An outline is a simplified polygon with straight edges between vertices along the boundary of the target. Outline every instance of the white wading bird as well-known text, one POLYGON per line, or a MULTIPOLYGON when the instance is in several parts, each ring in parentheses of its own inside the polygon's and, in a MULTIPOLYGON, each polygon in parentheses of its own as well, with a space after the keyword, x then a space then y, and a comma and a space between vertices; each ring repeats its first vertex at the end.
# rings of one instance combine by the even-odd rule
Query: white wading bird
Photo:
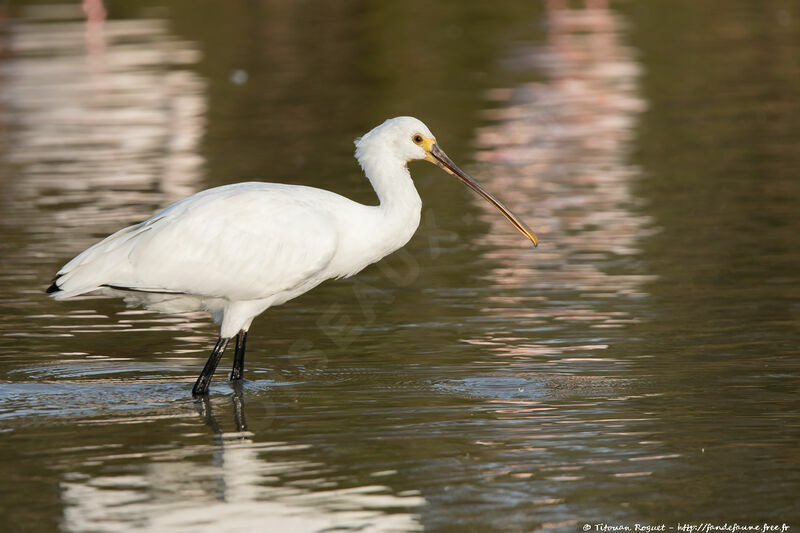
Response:
POLYGON ((428 160, 459 179, 498 208, 518 230, 537 246, 537 236, 487 191, 456 166, 438 146, 433 135, 421 121, 410 117, 400 117, 388 120, 356 141, 355 157, 375 189, 380 203, 376 206, 363 205, 326 190, 302 186, 253 182, 232 184, 199 192, 171 205, 141 223, 120 230, 76 256, 58 272, 47 292, 59 301, 78 296, 114 296, 152 310, 169 313, 205 310, 221 325, 219 338, 193 388, 193 395, 207 394, 213 374, 229 341, 237 337, 231 381, 243 378, 246 334, 254 318, 272 306, 279 305, 306 292, 327 279, 349 277, 408 243, 420 223, 421 201, 407 168, 407 161, 428 160))

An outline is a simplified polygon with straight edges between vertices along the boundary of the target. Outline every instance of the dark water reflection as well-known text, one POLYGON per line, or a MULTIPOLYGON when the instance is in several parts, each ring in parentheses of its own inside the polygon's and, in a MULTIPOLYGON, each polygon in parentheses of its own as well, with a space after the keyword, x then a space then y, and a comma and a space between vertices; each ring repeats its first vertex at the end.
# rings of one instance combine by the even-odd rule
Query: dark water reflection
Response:
POLYGON ((243 531, 488 531, 575 530, 585 523, 768 522, 798 524, 798 362, 797 144, 799 13, 792 3, 776 1, 754 11, 748 2, 732 2, 724 12, 693 3, 646 2, 611 10, 601 1, 584 10, 551 0, 543 5, 467 2, 454 6, 339 3, 309 12, 298 5, 173 2, 165 6, 116 3, 108 19, 87 24, 78 5, 7 7, 0 11, 0 301, 0 460, 6 481, 0 488, 0 514, 13 531, 243 531), (412 166, 425 205, 421 229, 407 248, 355 278, 321 286, 313 294, 271 311, 253 325, 245 386, 234 389, 219 376, 207 401, 193 401, 188 391, 217 332, 205 315, 161 316, 100 299, 56 304, 41 294, 57 267, 87 244, 195 190, 255 176, 328 188, 367 202, 374 201, 351 156, 351 139, 384 118, 404 112, 426 120, 450 154, 535 228, 543 241, 535 251, 495 212, 433 168, 412 166))

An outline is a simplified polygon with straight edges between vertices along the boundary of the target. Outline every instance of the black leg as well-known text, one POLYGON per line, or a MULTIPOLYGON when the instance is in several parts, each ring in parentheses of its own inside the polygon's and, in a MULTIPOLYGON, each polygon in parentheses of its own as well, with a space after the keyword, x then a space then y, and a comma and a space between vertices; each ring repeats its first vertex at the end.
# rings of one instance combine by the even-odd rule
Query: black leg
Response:
POLYGON ((220 337, 217 342, 211 353, 192 390, 192 394, 195 396, 207 394, 211 380, 229 340, 220 337))
POLYGON ((244 362, 246 343, 247 332, 243 330, 237 334, 236 341, 236 345, 233 366, 229 379, 232 381, 237 381, 243 379, 244 367, 244 362))

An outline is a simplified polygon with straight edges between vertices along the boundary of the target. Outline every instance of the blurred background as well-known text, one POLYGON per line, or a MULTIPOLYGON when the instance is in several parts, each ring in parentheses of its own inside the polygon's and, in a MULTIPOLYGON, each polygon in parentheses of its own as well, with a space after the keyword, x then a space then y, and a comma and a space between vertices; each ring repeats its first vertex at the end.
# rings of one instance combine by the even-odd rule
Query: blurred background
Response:
POLYGON ((0 435, 0 521, 8 531, 428 531, 575 531, 587 525, 784 524, 800 528, 800 400, 800 203, 800 5, 794 0, 647 0, 399 2, 85 0, 72 2, 0 1, 0 435), (218 333, 206 315, 159 316, 109 299, 54 303, 43 292, 60 266, 92 243, 195 191, 236 181, 261 180, 318 186, 369 204, 377 200, 352 156, 354 138, 396 114, 423 119, 451 157, 536 230, 542 242, 535 250, 491 207, 432 165, 410 165, 424 204, 420 229, 406 248, 349 280, 331 282, 256 319, 248 343, 247 381, 234 389, 219 373, 207 401, 191 399, 190 388, 218 333))

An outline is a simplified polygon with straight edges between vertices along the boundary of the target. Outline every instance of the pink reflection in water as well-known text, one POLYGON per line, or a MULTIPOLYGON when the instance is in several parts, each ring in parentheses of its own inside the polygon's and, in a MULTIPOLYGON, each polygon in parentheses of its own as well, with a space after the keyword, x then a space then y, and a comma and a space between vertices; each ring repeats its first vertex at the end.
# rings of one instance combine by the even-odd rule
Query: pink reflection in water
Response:
MULTIPOLYGON (((189 68, 200 58, 192 44, 169 36, 164 21, 152 19, 126 20, 106 20, 101 2, 85 1, 86 21, 74 18, 51 24, 41 24, 27 16, 11 26, 10 46, 14 56, 4 63, 8 80, 0 89, 2 100, 10 103, 11 117, 15 124, 9 140, 8 161, 19 169, 12 187, 14 199, 35 201, 42 210, 21 210, 20 215, 36 216, 19 222, 33 233, 56 234, 51 240, 63 248, 53 251, 57 261, 92 242, 100 234, 117 229, 121 224, 149 216, 155 207, 165 205, 201 188, 202 157, 198 146, 204 131, 206 106, 203 81, 189 68), (95 31, 108 42, 102 47, 86 46, 84 34, 95 31)), ((34 11, 50 20, 61 12, 34 11)))
MULTIPOLYGON (((27 265, 30 257, 37 257, 37 265, 50 260, 49 270, 88 245, 124 225, 146 218, 155 210, 202 188, 203 159, 199 147, 205 128, 205 82, 191 69, 201 56, 194 44, 171 36, 163 19, 108 20, 103 1, 87 0, 81 4, 20 7, 21 17, 12 20, 3 36, 8 53, 3 62, 0 102, 3 118, 14 126, 3 133, 3 163, 15 168, 6 180, 0 203, 6 223, 18 229, 11 254, 27 265)), ((187 316, 179 327, 154 317, 149 325, 191 332, 208 322, 207 317, 187 316)), ((109 326, 99 323, 84 327, 74 322, 54 325, 56 334, 101 330, 109 326)), ((27 275, 44 282, 53 272, 9 272, 4 275, 27 275)), ((19 294, 11 301, 26 306, 41 294, 19 294)), ((139 329, 119 321, 113 327, 122 331, 139 329)))
POLYGON ((102 56, 106 46, 104 31, 104 25, 107 15, 103 0, 83 0, 82 9, 86 16, 85 33, 87 60, 90 62, 89 68, 94 73, 102 68, 102 56))
MULTIPOLYGON (((493 227, 483 238, 496 265, 487 281, 495 290, 483 311, 506 316, 525 326, 579 323, 591 328, 621 328, 639 319, 602 302, 645 296, 641 285, 652 278, 635 270, 634 257, 640 253, 640 240, 652 232, 650 219, 639 212, 639 201, 630 190, 639 170, 629 163, 629 147, 638 114, 646 108, 638 87, 640 68, 631 49, 619 40, 623 22, 602 2, 587 2, 588 9, 566 9, 564 2, 548 2, 547 39, 543 46, 522 47, 512 51, 514 68, 544 73, 547 80, 492 90, 488 97, 501 107, 485 112, 491 124, 477 133, 479 168, 472 171, 492 190, 500 192, 511 209, 532 225, 541 239, 538 250, 527 249, 490 207, 482 205, 485 222, 493 227), (573 299, 571 305, 547 306, 546 295, 559 290, 562 298, 573 299), (540 296, 521 298, 519 289, 531 289, 540 296)), ((502 328, 465 341, 498 346, 497 351, 522 357, 549 356, 562 361, 568 351, 573 361, 584 360, 570 344, 503 342, 510 323, 504 320, 502 328)), ((604 349, 606 344, 579 346, 585 353, 604 349)))
POLYGON ((102 23, 106 20, 107 14, 103 0, 83 0, 82 5, 82 9, 86 15, 87 25, 98 25, 102 26, 102 23))

